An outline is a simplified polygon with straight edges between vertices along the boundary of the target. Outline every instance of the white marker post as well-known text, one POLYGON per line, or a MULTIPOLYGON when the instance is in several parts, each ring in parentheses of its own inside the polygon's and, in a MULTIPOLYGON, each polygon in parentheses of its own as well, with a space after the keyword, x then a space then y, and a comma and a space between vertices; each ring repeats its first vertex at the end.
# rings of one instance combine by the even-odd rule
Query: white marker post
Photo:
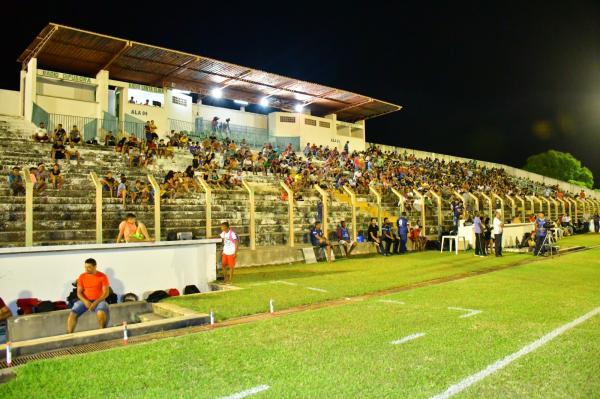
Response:
POLYGON ((269 302, 269 311, 270 313, 274 313, 274 303, 273 299, 270 299, 269 302))
POLYGON ((128 343, 128 335, 127 322, 125 321, 123 321, 123 341, 124 345, 127 345, 128 343))
POLYGON ((7 342, 6 345, 6 361, 7 367, 11 367, 12 362, 11 343, 12 342, 7 342))
POLYGON ((214 325, 215 324, 214 313, 212 308, 210 311, 210 325, 214 325))

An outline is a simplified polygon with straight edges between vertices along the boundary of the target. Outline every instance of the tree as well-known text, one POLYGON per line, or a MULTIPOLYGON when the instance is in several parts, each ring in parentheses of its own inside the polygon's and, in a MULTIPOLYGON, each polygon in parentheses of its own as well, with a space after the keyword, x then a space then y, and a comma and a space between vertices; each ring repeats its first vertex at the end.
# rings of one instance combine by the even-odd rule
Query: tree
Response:
POLYGON ((574 184, 580 185, 591 189, 594 181, 592 171, 581 164, 581 162, 569 153, 562 152, 554 150, 550 150, 545 152, 528 157, 526 164, 523 169, 528 171, 557 179, 574 184))

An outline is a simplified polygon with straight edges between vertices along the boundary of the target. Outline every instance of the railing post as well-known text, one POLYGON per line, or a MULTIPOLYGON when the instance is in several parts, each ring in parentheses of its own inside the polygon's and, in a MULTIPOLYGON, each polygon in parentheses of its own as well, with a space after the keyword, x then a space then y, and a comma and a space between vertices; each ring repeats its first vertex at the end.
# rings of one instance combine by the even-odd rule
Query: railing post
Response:
POLYGON ((376 197, 377 209, 377 215, 379 230, 379 234, 381 234, 382 225, 381 206, 381 195, 373 186, 369 185, 369 191, 376 197))
POLYGON ((522 196, 515 195, 515 197, 518 201, 519 200, 521 207, 521 216, 524 224, 525 222, 526 211, 525 206, 525 201, 522 196))
POLYGON ((421 193, 416 190, 412 191, 420 198, 422 206, 421 211, 421 217, 422 231, 425 236, 426 234, 426 227, 425 229, 426 223, 426 208, 425 204, 424 197, 421 193))
POLYGON ((500 205, 503 217, 504 218, 505 218, 504 211, 504 205, 505 203, 503 198, 499 195, 494 192, 492 192, 492 198, 494 198, 500 201, 500 205))
POLYGON ((398 198, 400 205, 400 210, 402 213, 405 209, 405 206, 406 198, 398 191, 394 188, 392 186, 391 190, 394 195, 398 198))
POLYGON ((567 207, 565 205, 565 200, 560 198, 555 199, 561 204, 561 208, 562 210, 561 214, 565 215, 567 211, 567 207))
POLYGON ((438 226, 442 226, 443 222, 442 209, 442 200, 441 196, 432 190, 428 191, 436 198, 437 204, 438 222, 438 226))
POLYGON ((153 175, 149 174, 148 173, 147 177, 150 183, 153 188, 154 194, 154 222, 155 226, 154 230, 155 234, 155 242, 160 242, 161 238, 161 214, 160 209, 161 207, 160 202, 161 196, 160 191, 160 187, 153 175))
POLYGON ((329 232, 328 227, 328 214, 329 198, 328 193, 324 190, 317 184, 315 184, 314 187, 321 196, 323 206, 322 207, 322 223, 324 236, 327 238, 329 237, 328 232, 329 232))
MULTIPOLYGON (((548 218, 552 220, 551 207, 549 199, 544 196, 544 197, 539 198, 541 203, 542 201, 546 203, 548 211, 548 218)), ((543 211, 543 203, 542 205, 542 213, 543 211)))
POLYGON ((579 204, 581 204, 581 210, 582 218, 586 211, 585 201, 579 198, 576 198, 575 201, 579 204))
POLYGON ((290 247, 295 247, 294 226, 294 212, 293 208, 294 200, 294 193, 284 182, 280 182, 281 187, 285 190, 288 196, 288 218, 289 232, 288 243, 290 247))
POLYGON ((25 184, 25 246, 33 246, 33 183, 27 167, 24 167, 21 171, 22 177, 25 184))
MULTIPOLYGON (((495 212, 494 211, 491 198, 489 196, 482 192, 479 192, 486 201, 488 204, 489 212, 489 216, 492 221, 493 221, 495 212)), ((503 214, 503 209, 502 211, 502 216, 503 214)))
MULTIPOLYGON (((469 195, 474 201, 476 210, 479 211, 480 211, 480 209, 479 198, 475 195, 472 193, 468 191, 466 191, 467 195, 469 195)), ((466 204, 464 204, 465 210, 466 208, 466 204)))
POLYGON ((568 200, 571 205, 573 205, 572 209, 574 215, 571 215, 572 220, 576 223, 578 220, 578 206, 577 201, 571 198, 566 199, 568 200))
POLYGON ((206 235, 206 239, 211 238, 212 234, 212 190, 204 179, 200 177, 196 177, 197 180, 205 193, 205 215, 206 219, 205 223, 206 235))
POLYGON ((525 197, 529 202, 532 215, 533 214, 535 214, 535 207, 534 203, 533 196, 525 196, 525 197))
POLYGON ((510 201, 511 205, 511 219, 514 219, 516 215, 516 211, 515 202, 513 198, 508 195, 505 195, 508 200, 510 201))
MULTIPOLYGON (((555 217, 558 218, 560 214, 559 209, 558 201, 553 198, 548 198, 548 199, 554 206, 555 213, 555 217)), ((550 210, 550 205, 549 208, 550 210)))
POLYGON ((356 220, 356 196, 354 192, 348 187, 345 184, 342 188, 347 194, 350 198, 350 200, 352 211, 352 225, 353 239, 356 243, 358 232, 358 228, 356 220))
POLYGON ((255 251, 256 247, 256 232, 255 209, 255 196, 254 189, 243 179, 242 183, 244 187, 247 191, 249 195, 249 208, 250 230, 250 249, 255 251))
POLYGON ((103 206, 102 186, 98 177, 95 172, 90 172, 90 179, 91 179, 95 189, 95 202, 96 224, 96 244, 103 244, 103 217, 102 213, 103 211, 102 204, 103 206))

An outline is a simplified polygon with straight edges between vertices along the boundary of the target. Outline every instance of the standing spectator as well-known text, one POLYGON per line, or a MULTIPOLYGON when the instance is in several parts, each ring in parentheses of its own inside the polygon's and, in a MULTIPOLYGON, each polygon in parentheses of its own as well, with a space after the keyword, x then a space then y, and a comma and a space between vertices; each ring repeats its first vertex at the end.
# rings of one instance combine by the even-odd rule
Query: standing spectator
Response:
POLYGON ((492 228, 490 224, 490 218, 486 217, 483 224, 484 228, 483 239, 484 237, 484 247, 486 250, 486 257, 488 252, 491 253, 492 249, 492 228))
POLYGON ((534 255, 536 256, 540 254, 541 251, 542 256, 544 252, 543 245, 547 233, 545 216, 543 212, 540 212, 537 217, 535 223, 535 241, 536 243, 534 251, 534 255))
POLYGON ((349 141, 347 141, 344 146, 343 149, 344 149, 344 153, 348 154, 349 152, 349 141))
POLYGON ((230 124, 230 118, 227 118, 225 121, 224 128, 224 132, 228 135, 232 134, 231 133, 230 124))
POLYGON ((387 256, 385 250, 379 237, 379 227, 375 218, 372 218, 369 226, 367 232, 367 241, 373 243, 376 247, 378 252, 382 254, 383 256, 387 256))
POLYGON ((239 239, 236 233, 230 228, 229 223, 226 221, 221 224, 221 231, 220 236, 223 243, 223 248, 221 260, 224 279, 224 284, 230 284, 233 279, 235 264, 235 260, 239 247, 239 239), (226 271, 228 268, 228 274, 226 271))
POLYGON ((600 217, 598 213, 599 212, 596 212, 593 217, 594 231, 595 233, 599 233, 600 231, 600 217))
POLYGON ((23 182, 23 179, 21 175, 19 166, 14 166, 11 173, 8 177, 8 183, 9 187, 13 192, 14 196, 20 195, 24 195, 26 190, 25 191, 25 186, 23 182))
POLYGON ((135 101, 133 96, 131 96, 129 100, 130 105, 131 104, 135 104, 135 101))
POLYGON ((497 211, 494 218, 493 223, 494 244, 495 246, 495 256, 498 257, 502 256, 502 242, 503 228, 504 224, 502 220, 501 212, 497 211))
POLYGON ((408 221, 406 212, 402 212, 401 217, 398 218, 397 223, 398 234, 400 241, 400 253, 407 253, 408 229, 408 221))
POLYGON ((215 116, 211 122, 211 131, 213 134, 214 135, 216 134, 218 126, 218 123, 219 117, 215 116))
POLYGON ((326 259, 329 264, 332 260, 331 251, 331 245, 328 239, 324 235, 323 231, 321 229, 321 222, 317 221, 313 227, 310 232, 310 237, 312 246, 318 248, 326 250, 326 259))
POLYGON ((347 257, 349 256, 353 249, 356 247, 357 243, 351 240, 348 229, 345 221, 341 221, 337 229, 337 236, 340 246, 344 248, 347 257))
POLYGON ((387 217, 383 220, 382 233, 382 237, 385 244, 385 250, 386 254, 391 255, 389 254, 399 253, 399 247, 400 241, 398 237, 394 233, 392 224, 387 217))
POLYGON ((72 334, 76 326, 78 317, 87 311, 95 312, 98 320, 99 328, 105 328, 108 317, 108 305, 105 301, 109 294, 109 282, 108 278, 104 273, 97 271, 97 264, 94 258, 85 259, 85 273, 82 273, 77 280, 77 297, 80 299, 74 305, 68 317, 67 326, 67 332, 72 334))
POLYGON ((483 224, 481 220, 479 211, 475 211, 475 216, 473 220, 473 227, 475 235, 475 256, 482 256, 480 257, 486 256, 486 249, 484 245, 484 239, 483 235, 484 233, 484 229, 483 224))
POLYGON ((40 122, 38 128, 36 128, 33 138, 36 141, 45 143, 50 141, 50 136, 49 138, 48 132, 45 126, 44 122, 40 122))

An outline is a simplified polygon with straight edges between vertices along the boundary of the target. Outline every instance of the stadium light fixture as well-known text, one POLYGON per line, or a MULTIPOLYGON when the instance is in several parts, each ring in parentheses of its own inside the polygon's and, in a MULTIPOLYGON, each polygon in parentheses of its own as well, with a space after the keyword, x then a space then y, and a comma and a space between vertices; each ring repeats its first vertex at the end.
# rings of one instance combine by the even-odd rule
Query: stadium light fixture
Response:
POLYGON ((248 105, 249 103, 247 101, 241 100, 234 100, 234 103, 241 105, 248 105))
POLYGON ((295 111, 299 113, 303 111, 304 107, 304 105, 299 103, 300 104, 296 104, 294 110, 295 108, 295 111))
POLYGON ((260 101, 260 105, 264 107, 270 106, 269 105, 269 99, 267 97, 263 97, 260 101))
POLYGON ((214 88, 213 90, 212 88, 211 95, 215 98, 222 98, 223 94, 223 93, 222 89, 218 88, 214 88))

